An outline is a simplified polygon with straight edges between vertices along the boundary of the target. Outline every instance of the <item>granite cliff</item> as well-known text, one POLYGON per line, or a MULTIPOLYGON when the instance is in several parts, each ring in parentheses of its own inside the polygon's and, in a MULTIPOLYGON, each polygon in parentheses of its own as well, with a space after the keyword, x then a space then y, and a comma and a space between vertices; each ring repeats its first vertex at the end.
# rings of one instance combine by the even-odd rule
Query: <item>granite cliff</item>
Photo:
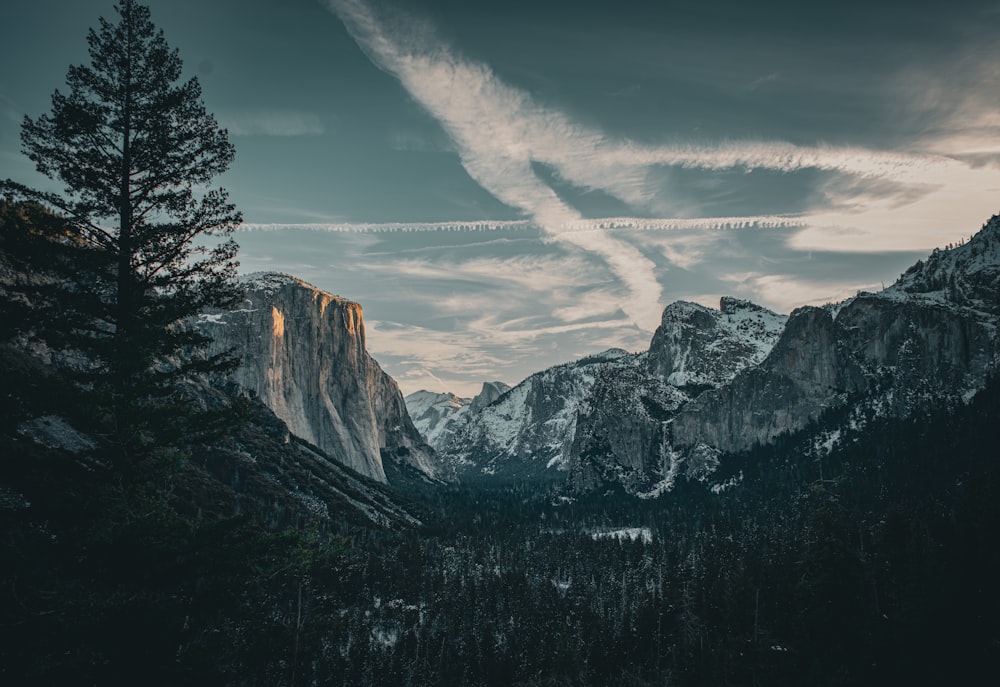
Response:
POLYGON ((433 452, 412 424, 397 384, 366 351, 362 308, 358 304, 320 290, 294 277, 272 273, 251 275, 245 279, 246 294, 244 302, 233 311, 203 314, 197 325, 214 339, 214 351, 233 347, 244 361, 231 378, 261 400, 294 434, 360 474, 385 483, 387 462, 401 468, 411 468, 432 479, 440 472, 433 452))
POLYGON ((684 408, 673 421, 673 445, 682 450, 701 445, 725 452, 743 451, 756 443, 768 443, 782 433, 798 431, 829 409, 855 403, 877 406, 880 412, 902 417, 920 409, 966 402, 984 386, 1000 365, 1000 217, 994 217, 968 242, 935 252, 906 271, 895 284, 879 293, 861 293, 843 303, 797 309, 768 357, 723 387, 706 393, 684 408))

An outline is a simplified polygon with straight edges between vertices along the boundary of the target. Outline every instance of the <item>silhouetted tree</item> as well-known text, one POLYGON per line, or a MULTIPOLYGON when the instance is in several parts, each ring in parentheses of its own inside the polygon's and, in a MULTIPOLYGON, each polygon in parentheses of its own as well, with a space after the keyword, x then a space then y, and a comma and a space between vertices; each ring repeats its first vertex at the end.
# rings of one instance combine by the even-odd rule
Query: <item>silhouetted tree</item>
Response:
POLYGON ((123 468, 154 443, 170 443, 169 434, 189 435, 196 424, 183 422, 192 404, 181 398, 184 380, 195 374, 229 369, 236 362, 227 352, 207 357, 203 351, 208 339, 184 321, 207 308, 232 306, 239 294, 235 286, 236 245, 228 236, 242 219, 223 189, 206 189, 212 178, 226 170, 235 156, 226 131, 206 112, 196 78, 180 83, 182 61, 150 20, 149 9, 131 0, 120 0, 117 24, 104 20, 88 35, 90 66, 71 66, 67 76, 68 94, 54 92, 51 112, 34 119, 25 116, 22 126, 23 151, 43 174, 65 185, 62 193, 40 192, 7 179, 0 187, 9 198, 43 204, 61 217, 57 230, 35 224, 53 245, 74 249, 80 260, 54 260, 44 266, 52 272, 49 279, 36 279, 30 286, 45 293, 32 305, 48 305, 61 327, 39 325, 34 333, 67 354, 79 382, 96 392, 99 425, 114 448, 112 455, 123 468))

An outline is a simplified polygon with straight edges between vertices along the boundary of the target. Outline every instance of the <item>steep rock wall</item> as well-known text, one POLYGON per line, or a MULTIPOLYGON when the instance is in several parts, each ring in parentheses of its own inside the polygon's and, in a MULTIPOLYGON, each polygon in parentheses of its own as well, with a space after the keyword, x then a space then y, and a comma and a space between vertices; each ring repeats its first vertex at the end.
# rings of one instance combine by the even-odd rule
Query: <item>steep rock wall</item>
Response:
POLYGON ((782 433, 801 429, 829 408, 838 407, 861 395, 877 394, 895 415, 904 415, 918 408, 958 399, 982 387, 996 368, 997 352, 996 325, 980 313, 933 302, 897 298, 881 294, 864 294, 841 306, 800 309, 793 313, 781 338, 761 365, 747 370, 728 385, 706 393, 684 408, 673 421, 673 441, 678 447, 706 444, 726 452, 748 449, 756 443, 767 443, 782 433))
POLYGON ((397 384, 366 351, 362 308, 358 304, 324 292, 294 278, 270 273, 246 279, 246 300, 232 312, 202 315, 199 326, 215 339, 214 351, 234 347, 244 362, 233 374, 233 380, 259 397, 295 434, 359 473, 385 483, 387 477, 383 460, 398 460, 434 477, 437 472, 434 456, 412 424, 397 384))

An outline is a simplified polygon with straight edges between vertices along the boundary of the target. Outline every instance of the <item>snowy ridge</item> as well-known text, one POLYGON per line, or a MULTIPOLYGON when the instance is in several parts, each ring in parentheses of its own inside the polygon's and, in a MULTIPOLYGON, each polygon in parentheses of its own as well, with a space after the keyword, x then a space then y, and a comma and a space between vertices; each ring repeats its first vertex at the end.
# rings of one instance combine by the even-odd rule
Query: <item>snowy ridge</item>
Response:
POLYGON ((535 474, 565 467, 572 447, 578 412, 586 401, 600 372, 609 367, 633 367, 644 364, 644 356, 629 354, 619 349, 612 349, 603 353, 536 373, 469 417, 467 423, 440 450, 444 457, 467 473, 476 472, 482 475, 493 476, 527 470, 535 474))
POLYGON ((900 276, 897 282, 878 295, 894 299, 915 299, 927 302, 963 307, 973 310, 994 315, 1000 314, 1000 215, 992 217, 969 241, 941 249, 935 249, 925 261, 919 261, 900 276))
POLYGON ((717 387, 730 381, 741 370, 758 364, 768 355, 784 328, 787 317, 747 301, 729 297, 722 297, 719 311, 699 304, 683 301, 674 302, 664 310, 660 326, 654 335, 650 348, 650 372, 672 385, 681 388, 695 386, 717 387))
POLYGON ((462 421, 472 402, 471 398, 462 398, 450 393, 440 393, 421 390, 408 395, 404 399, 408 412, 416 428, 431 447, 436 447, 453 432, 454 426, 462 421))

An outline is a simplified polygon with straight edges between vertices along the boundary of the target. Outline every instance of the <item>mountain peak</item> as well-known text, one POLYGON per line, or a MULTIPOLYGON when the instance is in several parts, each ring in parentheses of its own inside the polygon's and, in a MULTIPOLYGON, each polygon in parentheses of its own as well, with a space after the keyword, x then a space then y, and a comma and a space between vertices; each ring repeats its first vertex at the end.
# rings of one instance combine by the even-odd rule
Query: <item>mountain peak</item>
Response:
POLYGON ((326 291, 290 274, 272 271, 259 271, 240 276, 239 280, 247 289, 260 292, 268 297, 272 296, 283 288, 290 286, 303 288, 312 292, 317 296, 321 296, 327 302, 335 301, 353 305, 360 309, 360 305, 346 298, 326 291))
POLYGON ((767 312, 766 308, 748 300, 741 299, 731 296, 722 296, 720 300, 720 312, 731 315, 741 311, 758 312, 767 312))
POLYGON ((889 298, 911 297, 974 309, 979 311, 1000 314, 1000 215, 995 215, 983 225, 982 229, 968 240, 949 245, 942 249, 935 249, 926 260, 919 261, 901 275, 897 282, 881 293, 889 298))
POLYGON ((650 372, 670 384, 680 387, 691 386, 717 386, 727 381, 740 370, 763 360, 777 339, 787 318, 751 302, 727 296, 720 300, 720 311, 696 303, 677 301, 665 307, 660 326, 651 340, 648 363, 650 372))
POLYGON ((512 388, 505 383, 499 381, 483 382, 481 392, 474 397, 471 403, 472 410, 476 411, 491 404, 512 388))

